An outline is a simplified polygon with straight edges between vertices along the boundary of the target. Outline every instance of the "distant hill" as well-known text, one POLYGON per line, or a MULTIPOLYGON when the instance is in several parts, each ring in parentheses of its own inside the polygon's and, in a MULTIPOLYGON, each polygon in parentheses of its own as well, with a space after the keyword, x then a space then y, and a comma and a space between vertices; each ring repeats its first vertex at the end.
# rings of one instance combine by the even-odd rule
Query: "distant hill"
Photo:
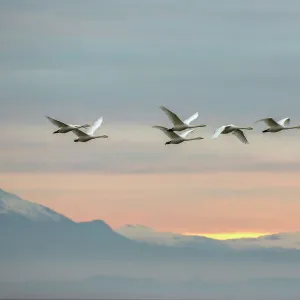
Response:
POLYGON ((74 222, 66 217, 44 206, 24 200, 14 195, 1 190, 0 195, 0 205, 1 209, 0 218, 0 233, 2 237, 3 245, 0 249, 0 254, 13 258, 59 258, 63 259, 80 258, 88 256, 90 258, 97 258, 113 257, 122 258, 149 259, 166 259, 186 256, 199 258, 199 250, 203 251, 210 255, 214 253, 221 253, 226 252, 229 248, 218 242, 212 243, 207 238, 207 243, 203 242, 200 250, 186 244, 184 251, 173 249, 172 245, 151 245, 139 241, 135 241, 128 238, 111 229, 111 227, 101 220, 96 220, 88 222, 74 222))
MULTIPOLYGON (((228 260, 247 259, 262 257, 271 251, 270 249, 245 251, 236 251, 226 243, 204 237, 192 236, 187 236, 171 233, 160 233, 144 226, 127 225, 116 232, 102 220, 96 220, 88 222, 76 222, 44 206, 24 200, 17 196, 4 191, 0 189, 0 236, 2 243, 0 250, 0 254, 3 258, 20 259, 65 259, 86 258, 93 259, 100 258, 131 259, 140 260, 149 259, 162 260, 183 259, 202 261, 210 257, 217 259, 222 259, 226 256, 228 260)), ((291 257, 299 254, 293 252, 291 257)), ((283 253, 275 254, 284 257, 283 253)))
POLYGON ((229 246, 224 242, 202 236, 189 236, 176 233, 168 232, 159 232, 154 229, 147 227, 143 225, 132 225, 128 224, 116 230, 119 233, 130 239, 140 241, 151 244, 157 245, 161 245, 177 247, 189 247, 202 249, 205 248, 212 248, 221 247, 226 248, 229 246))
POLYGON ((277 248, 296 249, 300 249, 300 230, 299 232, 295 232, 281 233, 263 236, 258 238, 250 238, 238 239, 226 240, 227 244, 234 248, 238 249, 257 248, 277 248))
POLYGON ((269 235, 255 238, 230 239, 225 241, 221 241, 201 236, 190 236, 169 232, 159 232, 149 227, 142 225, 132 225, 128 224, 118 229, 116 231, 130 239, 157 245, 164 245, 180 247, 190 247, 201 248, 210 246, 221 245, 230 247, 237 250, 246 249, 274 248, 295 249, 300 249, 300 232, 282 233, 269 235))

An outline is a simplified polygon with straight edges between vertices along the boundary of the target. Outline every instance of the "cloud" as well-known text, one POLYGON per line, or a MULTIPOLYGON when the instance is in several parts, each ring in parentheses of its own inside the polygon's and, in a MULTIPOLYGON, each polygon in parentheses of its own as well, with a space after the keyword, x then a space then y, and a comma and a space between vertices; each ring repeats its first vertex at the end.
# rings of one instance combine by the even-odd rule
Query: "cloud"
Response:
MULTIPOLYGON (((0 167, 11 188, 16 176, 44 176, 46 182, 57 182, 54 174, 65 174, 71 186, 68 190, 48 190, 49 203, 53 203, 54 194, 63 200, 60 208, 65 211, 72 195, 79 204, 86 191, 79 195, 70 191, 74 185, 69 176, 73 173, 85 174, 77 183, 81 188, 87 175, 91 173, 93 185, 99 186, 98 175, 131 176, 140 176, 147 181, 157 176, 160 184, 169 180, 168 187, 187 185, 193 190, 179 193, 183 200, 192 193, 211 200, 227 197, 223 209, 237 205, 240 198, 251 202, 256 199, 255 210, 261 211, 259 194, 266 198, 263 210, 270 209, 272 228, 276 227, 277 218, 272 219, 271 212, 276 215, 285 211, 285 205, 277 205, 277 210, 272 210, 272 197, 294 199, 298 192, 294 177, 300 171, 298 131, 263 136, 260 132, 262 125, 256 125, 255 131, 247 133, 251 145, 243 145, 233 136, 223 136, 215 140, 209 139, 215 128, 228 123, 250 126, 257 119, 270 116, 277 118, 291 117, 293 124, 298 124, 298 112, 300 108, 299 63, 300 43, 296 37, 300 35, 300 3, 292 0, 288 5, 279 0, 255 1, 249 2, 234 0, 219 3, 195 1, 188 4, 178 1, 153 1, 149 2, 127 1, 115 3, 108 1, 89 1, 89 5, 78 0, 54 1, 10 1, 0 2, 0 104, 1 108, 0 131, 0 167), (151 128, 154 124, 170 126, 167 117, 158 109, 163 104, 185 118, 199 110, 199 122, 208 124, 208 128, 196 130, 193 134, 203 136, 205 140, 172 147, 163 146, 167 139, 162 133, 151 128), (74 145, 72 132, 62 137, 52 135, 53 128, 43 116, 48 115, 72 123, 86 123, 104 115, 103 132, 111 137, 107 140, 74 145), (182 176, 199 178, 190 186, 182 176), (215 187, 216 175, 219 187, 215 187), (253 183, 252 189, 245 186, 253 183)), ((135 198, 134 206, 145 196, 133 180, 129 182, 139 191, 126 195, 127 190, 117 195, 108 193, 107 200, 120 195, 128 206, 127 197, 135 198)), ((240 209, 239 222, 249 225, 254 216, 261 221, 257 226, 262 228, 264 216, 254 211, 248 219, 242 217, 245 209, 252 209, 248 204, 240 209)), ((173 193, 166 189, 163 195, 149 191, 148 202, 153 198, 172 197, 173 193)), ((139 224, 145 213, 138 208, 129 212, 139 224)), ((95 214, 87 208, 87 212, 73 211, 74 217, 89 218, 95 214)), ((212 226, 220 215, 213 215, 213 202, 209 207, 211 220, 206 220, 212 226)), ((186 210, 186 217, 205 207, 192 207, 195 211, 186 210)), ((114 215, 115 220, 123 218, 121 208, 114 215)), ((162 215, 157 218, 158 226, 165 224, 162 215)), ((162 210, 169 211, 173 207, 170 203, 162 210)), ((183 224, 175 216, 174 223, 183 224)), ((152 217, 145 216, 145 220, 153 221, 152 217)), ((191 222, 186 227, 197 227, 191 222)), ((112 212, 108 208, 105 217, 112 212)))
POLYGON ((115 5, 108 2, 91 1, 89 6, 79 1, 65 1, 63 5, 56 1, 49 3, 29 1, 21 5, 16 2, 2 1, 0 5, 1 9, 0 44, 0 102, 4 113, 0 124, 17 117, 24 123, 31 124, 40 116, 51 110, 56 114, 69 114, 72 105, 72 115, 91 115, 97 110, 116 120, 126 122, 127 118, 150 121, 158 116, 157 107, 163 104, 186 116, 198 109, 202 119, 216 118, 220 123, 243 121, 247 123, 266 114, 280 117, 286 113, 296 118, 295 112, 299 110, 298 67, 300 44, 294 37, 299 35, 299 4, 283 5, 276 1, 267 1, 268 5, 256 2, 249 4, 231 0, 225 4, 194 2, 186 5, 178 1, 140 3, 132 1, 115 5))
MULTIPOLYGON (((93 141, 76 145, 73 141, 76 137, 73 133, 53 135, 54 127, 43 117, 44 125, 34 126, 14 124, 5 125, 0 128, 0 133, 2 140, 0 151, 2 159, 0 163, 1 169, 8 172, 38 172, 83 171, 117 173, 203 173, 234 171, 233 172, 300 172, 298 147, 300 142, 295 138, 297 131, 270 135, 264 135, 258 132, 246 132, 250 145, 243 145, 234 135, 222 136, 215 140, 209 139, 214 129, 210 128, 193 132, 191 136, 204 136, 204 140, 168 146, 164 145, 168 138, 161 131, 151 128, 152 124, 124 123, 112 123, 106 117, 99 133, 107 134, 110 139, 93 141)), ((71 123, 84 123, 94 121, 81 118, 77 120, 65 120, 71 123)))
POLYGON ((103 219, 116 228, 128 223, 142 224, 155 228, 160 231, 212 233, 233 232, 277 232, 297 230, 299 205, 298 200, 299 190, 297 178, 288 172, 282 173, 233 172, 188 174, 109 174, 105 172, 73 172, 33 173, 0 173, 1 188, 15 193, 26 199, 46 205, 67 216, 76 220, 103 219))

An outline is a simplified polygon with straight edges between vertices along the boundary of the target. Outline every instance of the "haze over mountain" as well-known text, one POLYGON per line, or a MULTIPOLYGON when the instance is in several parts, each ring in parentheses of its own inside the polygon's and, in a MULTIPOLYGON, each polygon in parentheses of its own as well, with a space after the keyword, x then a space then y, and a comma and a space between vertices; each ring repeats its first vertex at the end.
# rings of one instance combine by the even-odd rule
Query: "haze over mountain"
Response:
POLYGON ((260 237, 256 238, 249 238, 235 239, 227 240, 226 243, 232 247, 240 249, 244 248, 255 247, 273 248, 275 247, 291 249, 300 249, 300 231, 295 232, 290 232, 273 234, 260 237))
POLYGON ((290 295, 300 296, 296 282, 300 279, 300 251, 289 249, 247 249, 237 250, 230 247, 227 243, 203 237, 192 237, 169 233, 158 233, 151 229, 140 226, 127 226, 117 232, 101 220, 77 223, 46 207, 27 201, 0 189, 0 238, 1 242, 0 253, 0 297, 59 297, 103 297, 107 296, 140 297, 179 297, 212 297, 227 296, 233 299, 237 294, 232 292, 234 285, 238 283, 250 295, 260 295, 264 293, 269 296, 277 296, 290 286, 290 295), (262 286, 257 288, 252 279, 268 280, 271 289, 266 289, 262 286), (137 241, 134 235, 137 229, 144 234, 137 241), (285 279, 281 285, 277 285, 277 277, 285 279), (277 286, 282 286, 279 292, 277 286), (127 237, 121 235, 127 233, 127 237))

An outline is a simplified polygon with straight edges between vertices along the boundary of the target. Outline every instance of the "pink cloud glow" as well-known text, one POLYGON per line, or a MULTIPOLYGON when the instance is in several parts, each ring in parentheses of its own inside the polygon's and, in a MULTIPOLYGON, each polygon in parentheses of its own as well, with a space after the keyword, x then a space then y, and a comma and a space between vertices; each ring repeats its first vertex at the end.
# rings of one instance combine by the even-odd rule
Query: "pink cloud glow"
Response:
POLYGON ((17 194, 25 199, 45 205, 77 221, 82 221, 96 219, 103 219, 115 228, 127 223, 147 225, 163 231, 211 233, 228 232, 267 232, 290 231, 299 229, 298 219, 300 186, 295 174, 283 173, 257 173, 253 172, 241 173, 220 172, 222 173, 180 174, 119 174, 119 175, 95 173, 0 173, 1 188, 17 194))

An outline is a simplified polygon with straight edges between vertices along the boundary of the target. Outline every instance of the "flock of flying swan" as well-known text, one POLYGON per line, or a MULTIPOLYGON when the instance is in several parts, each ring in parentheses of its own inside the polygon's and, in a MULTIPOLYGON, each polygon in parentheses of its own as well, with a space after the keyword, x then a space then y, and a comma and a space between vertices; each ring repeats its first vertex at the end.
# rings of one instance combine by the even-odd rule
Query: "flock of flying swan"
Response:
POLYGON ((78 138, 73 141, 76 142, 86 142, 94 139, 101 138, 108 138, 108 136, 106 135, 95 136, 94 134, 96 130, 100 127, 103 121, 102 117, 98 119, 91 125, 87 124, 81 125, 75 125, 64 123, 48 116, 46 116, 50 122, 59 128, 58 130, 53 132, 53 134, 60 133, 62 133, 73 132, 78 138), (86 132, 85 132, 79 128, 83 128, 87 129, 86 132))
MULTIPOLYGON (((196 128, 207 126, 205 124, 195 125, 190 124, 198 118, 198 112, 187 119, 183 121, 174 113, 162 105, 161 110, 165 113, 173 125, 173 127, 169 128, 156 125, 152 127, 160 130, 171 139, 164 145, 173 144, 179 144, 183 142, 204 139, 201 137, 190 138, 186 137, 196 128), (180 133, 181 131, 185 132, 180 133)), ((103 122, 103 117, 99 118, 91 125, 87 124, 81 125, 75 125, 64 123, 48 116, 46 116, 50 122, 59 128, 52 134, 61 133, 73 132, 78 138, 73 141, 76 142, 85 142, 99 138, 108 138, 108 135, 102 135, 96 136, 95 134, 96 130, 100 127, 103 122)), ((290 126, 290 118, 286 118, 276 121, 272 118, 265 118, 257 121, 254 123, 263 122, 269 127, 261 132, 265 133, 268 132, 275 133, 283 130, 300 129, 300 126, 290 126)), ((216 130, 212 137, 212 138, 216 138, 222 134, 227 134, 231 133, 236 136, 239 140, 245 144, 249 143, 243 131, 244 130, 253 130, 253 127, 241 127, 231 124, 222 126, 216 130)))

